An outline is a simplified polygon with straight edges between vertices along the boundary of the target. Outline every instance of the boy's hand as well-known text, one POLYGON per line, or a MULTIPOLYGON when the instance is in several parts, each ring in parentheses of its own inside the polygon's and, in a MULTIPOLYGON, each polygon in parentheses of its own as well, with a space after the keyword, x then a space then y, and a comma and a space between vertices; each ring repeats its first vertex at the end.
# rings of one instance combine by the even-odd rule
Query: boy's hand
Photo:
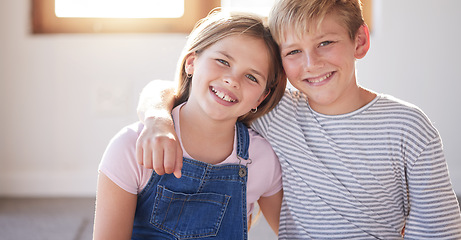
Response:
POLYGON ((144 120, 144 128, 137 141, 136 148, 136 156, 139 164, 143 165, 147 168, 151 169, 153 168, 156 173, 160 175, 173 173, 177 178, 181 178, 182 158, 182 150, 178 139, 175 132, 173 122, 169 114, 168 117, 149 117, 144 120))

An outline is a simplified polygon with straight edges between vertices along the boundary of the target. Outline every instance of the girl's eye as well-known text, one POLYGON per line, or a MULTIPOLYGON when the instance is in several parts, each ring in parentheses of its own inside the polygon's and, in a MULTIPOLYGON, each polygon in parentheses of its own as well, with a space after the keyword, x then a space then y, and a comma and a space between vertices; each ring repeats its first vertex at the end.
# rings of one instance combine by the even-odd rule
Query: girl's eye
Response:
POLYGON ((249 79, 254 82, 258 82, 258 81, 254 76, 250 74, 246 74, 245 76, 249 79))
POLYGON ((287 56, 289 55, 293 55, 302 52, 299 50, 294 50, 289 52, 288 51, 287 56))
POLYGON ((222 59, 217 59, 217 61, 226 66, 230 66, 230 64, 226 61, 222 59))
POLYGON ((320 47, 329 45, 334 42, 332 41, 323 41, 325 42, 321 42, 319 45, 320 47))

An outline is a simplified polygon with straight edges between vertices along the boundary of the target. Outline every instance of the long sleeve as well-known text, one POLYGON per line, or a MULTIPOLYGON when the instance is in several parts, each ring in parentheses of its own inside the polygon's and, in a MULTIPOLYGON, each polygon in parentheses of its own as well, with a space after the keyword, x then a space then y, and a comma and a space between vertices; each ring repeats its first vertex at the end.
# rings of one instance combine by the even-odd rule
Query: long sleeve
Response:
POLYGON ((405 231, 405 239, 461 239, 461 218, 459 206, 450 180, 446 162, 443 152, 440 138, 436 137, 423 151, 413 165, 408 167, 407 176, 409 203, 405 231))

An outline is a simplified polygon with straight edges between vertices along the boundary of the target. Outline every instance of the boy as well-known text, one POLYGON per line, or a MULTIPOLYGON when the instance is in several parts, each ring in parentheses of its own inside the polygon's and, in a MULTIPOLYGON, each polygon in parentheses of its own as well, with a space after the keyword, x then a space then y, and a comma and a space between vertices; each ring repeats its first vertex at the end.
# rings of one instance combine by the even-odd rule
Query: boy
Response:
MULTIPOLYGON (((461 239, 461 217, 458 203, 450 181, 439 134, 424 113, 417 107, 387 95, 373 92, 357 85, 355 71, 355 60, 365 57, 370 45, 368 28, 363 21, 359 0, 281 0, 276 2, 269 17, 270 29, 280 47, 282 61, 289 82, 300 91, 287 90, 283 98, 274 110, 255 121, 251 126, 269 141, 277 154, 282 165, 284 196, 281 212, 279 234, 279 239, 402 239, 403 235, 406 239, 461 239)), ((154 151, 154 167, 158 172, 177 173, 181 163, 174 164, 174 137, 168 137, 169 131, 161 137, 155 137, 159 130, 148 128, 147 132, 138 140, 139 146, 138 155, 141 160, 144 148, 144 163, 148 165, 152 159, 150 142, 154 140, 160 142, 154 151), (168 146, 165 150, 165 162, 163 166, 163 150, 163 146, 168 146)), ((145 90, 140 103, 141 118, 149 121, 170 121, 157 114, 158 118, 141 115, 152 104, 146 95, 155 90, 145 90)))

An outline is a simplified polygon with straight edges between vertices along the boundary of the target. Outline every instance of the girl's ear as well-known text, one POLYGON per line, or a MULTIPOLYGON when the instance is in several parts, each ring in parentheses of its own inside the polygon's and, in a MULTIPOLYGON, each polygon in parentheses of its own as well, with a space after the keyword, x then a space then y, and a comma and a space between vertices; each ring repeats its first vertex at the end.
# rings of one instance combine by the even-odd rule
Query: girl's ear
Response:
POLYGON ((184 64, 185 69, 184 69, 187 74, 193 74, 194 70, 194 62, 196 58, 196 53, 194 52, 192 53, 191 53, 186 57, 185 66, 184 64))
POLYGON ((369 49, 370 45, 370 39, 368 26, 364 23, 358 30, 356 36, 355 42, 356 46, 354 57, 357 59, 360 59, 364 57, 367 53, 369 49))
POLYGON ((260 105, 262 101, 264 101, 265 98, 270 94, 271 90, 269 88, 267 92, 268 93, 263 94, 265 93, 262 94, 258 100, 257 105, 253 108, 256 108, 260 105))

